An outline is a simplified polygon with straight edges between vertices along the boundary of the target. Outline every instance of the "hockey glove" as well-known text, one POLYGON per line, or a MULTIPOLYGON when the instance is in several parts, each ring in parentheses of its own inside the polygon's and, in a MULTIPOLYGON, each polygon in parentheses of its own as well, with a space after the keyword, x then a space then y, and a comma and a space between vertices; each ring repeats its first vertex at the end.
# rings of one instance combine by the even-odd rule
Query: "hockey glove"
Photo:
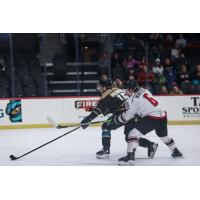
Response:
POLYGON ((81 121, 80 126, 84 129, 85 129, 90 125, 91 119, 87 117, 85 118, 81 121))
POLYGON ((134 116, 134 122, 137 123, 141 121, 142 119, 142 117, 136 114, 134 116))
POLYGON ((113 116, 115 115, 112 116, 106 121, 107 125, 107 129, 110 130, 115 130, 123 125, 123 123, 122 123, 117 120, 118 116, 113 116))

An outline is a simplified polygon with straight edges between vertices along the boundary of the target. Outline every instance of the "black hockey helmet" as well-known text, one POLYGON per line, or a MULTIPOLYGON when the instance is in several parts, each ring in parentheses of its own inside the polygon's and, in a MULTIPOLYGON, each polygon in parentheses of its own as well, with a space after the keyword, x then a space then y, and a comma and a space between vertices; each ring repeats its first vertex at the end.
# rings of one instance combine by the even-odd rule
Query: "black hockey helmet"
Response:
POLYGON ((111 80, 109 79, 105 79, 107 80, 100 80, 99 83, 100 88, 101 87, 112 88, 113 85, 111 80))
POLYGON ((131 89, 135 91, 135 92, 139 90, 140 87, 139 86, 136 80, 134 79, 132 80, 127 81, 125 85, 125 89, 131 89))

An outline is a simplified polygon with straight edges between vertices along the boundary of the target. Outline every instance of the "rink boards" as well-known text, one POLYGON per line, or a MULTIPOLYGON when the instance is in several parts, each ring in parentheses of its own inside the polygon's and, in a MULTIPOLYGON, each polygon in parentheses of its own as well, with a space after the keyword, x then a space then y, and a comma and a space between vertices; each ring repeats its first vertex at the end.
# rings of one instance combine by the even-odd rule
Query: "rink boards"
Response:
MULTIPOLYGON (((47 116, 51 116, 57 123, 71 124, 79 122, 86 116, 90 113, 90 111, 98 104, 99 97, 58 97, 46 98, 32 98, 10 99, 0 99, 0 129, 19 128, 40 128, 51 127, 46 120, 47 116)), ((158 96, 156 97, 161 103, 166 110, 168 114, 168 118, 169 124, 179 124, 183 125, 190 124, 200 124, 200 95, 184 95, 182 96, 158 96)), ((100 116, 95 120, 102 121, 105 119, 104 116, 100 116)))

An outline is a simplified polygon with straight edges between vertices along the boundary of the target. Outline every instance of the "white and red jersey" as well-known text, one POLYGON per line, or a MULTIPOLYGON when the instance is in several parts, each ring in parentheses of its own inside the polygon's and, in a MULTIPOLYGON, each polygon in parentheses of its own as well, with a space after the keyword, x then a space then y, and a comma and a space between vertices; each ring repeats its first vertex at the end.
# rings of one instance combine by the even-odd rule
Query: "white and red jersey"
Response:
POLYGON ((118 119, 120 122, 125 123, 129 121, 130 119, 134 118, 135 113, 136 114, 143 118, 144 117, 148 116, 152 118, 159 119, 166 117, 166 113, 157 99, 153 96, 151 92, 143 88, 139 88, 141 89, 136 93, 134 93, 127 99, 126 104, 126 111, 121 114, 118 119))

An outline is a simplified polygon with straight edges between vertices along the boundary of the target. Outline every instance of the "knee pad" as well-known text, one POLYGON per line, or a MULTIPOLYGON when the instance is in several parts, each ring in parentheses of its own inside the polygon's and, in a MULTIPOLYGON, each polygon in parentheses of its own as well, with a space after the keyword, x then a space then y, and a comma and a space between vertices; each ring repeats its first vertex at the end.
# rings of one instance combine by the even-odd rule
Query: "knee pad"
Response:
POLYGON ((139 138, 141 135, 141 133, 135 128, 131 130, 128 134, 128 138, 139 138))
POLYGON ((135 128, 135 122, 133 119, 131 120, 126 124, 125 124, 124 128, 125 140, 127 143, 128 136, 131 131, 135 128))
POLYGON ((138 130, 134 128, 133 130, 132 128, 132 130, 128 132, 126 129, 124 133, 125 135, 125 141, 128 142, 129 140, 129 138, 136 138, 140 139, 138 138, 142 135, 141 134, 138 130))

